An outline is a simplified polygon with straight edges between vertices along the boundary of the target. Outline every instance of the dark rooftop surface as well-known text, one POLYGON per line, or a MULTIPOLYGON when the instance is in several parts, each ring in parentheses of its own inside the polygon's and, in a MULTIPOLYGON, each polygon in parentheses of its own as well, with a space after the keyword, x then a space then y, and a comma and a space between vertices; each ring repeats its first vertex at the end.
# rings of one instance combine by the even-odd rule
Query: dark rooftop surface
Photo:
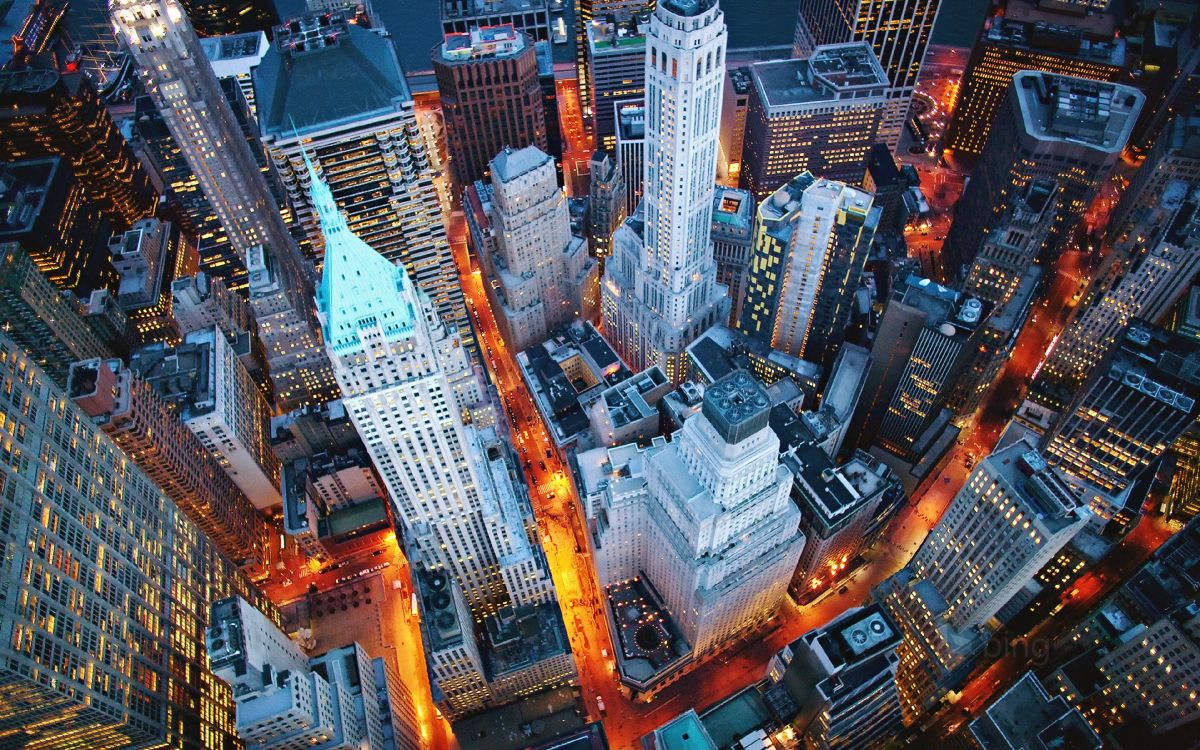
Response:
POLYGON ((315 35, 299 28, 281 34, 277 31, 276 40, 253 74, 262 132, 287 137, 296 128, 300 133, 359 118, 366 113, 390 111, 412 99, 392 42, 364 29, 342 23, 315 35))

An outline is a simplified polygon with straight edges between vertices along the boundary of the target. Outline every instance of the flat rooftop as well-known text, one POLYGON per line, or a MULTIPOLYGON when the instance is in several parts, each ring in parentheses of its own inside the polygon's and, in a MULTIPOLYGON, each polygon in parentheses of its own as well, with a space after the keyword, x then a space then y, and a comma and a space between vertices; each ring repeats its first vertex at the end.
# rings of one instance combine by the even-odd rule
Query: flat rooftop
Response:
POLYGON ((1085 145, 1098 150, 1115 153, 1124 148, 1144 102, 1145 96, 1134 87, 1036 71, 1019 71, 1013 78, 1013 86, 1017 93, 1026 132, 1042 140, 1058 140, 1085 145))
POLYGON ((819 46, 810 58, 781 60, 757 63, 750 67, 751 75, 769 107, 781 107, 836 99, 853 94, 857 99, 865 89, 879 89, 880 96, 889 82, 870 46, 864 43, 819 46))
POLYGON ((1045 748, 1060 748, 1064 750, 1099 750, 1104 744, 1077 710, 1071 706, 1059 695, 1051 698, 1032 672, 1028 672, 977 718, 970 722, 970 732, 985 750, 1041 750, 1045 748))

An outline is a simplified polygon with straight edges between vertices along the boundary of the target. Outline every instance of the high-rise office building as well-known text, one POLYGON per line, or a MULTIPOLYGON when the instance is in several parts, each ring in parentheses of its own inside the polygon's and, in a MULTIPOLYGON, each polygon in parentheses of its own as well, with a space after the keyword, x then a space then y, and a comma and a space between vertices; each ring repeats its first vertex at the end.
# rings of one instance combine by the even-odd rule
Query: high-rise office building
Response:
POLYGON ((746 115, 740 184, 762 201, 796 175, 807 171, 824 178, 857 186, 863 184, 868 150, 879 140, 879 128, 888 101, 888 79, 868 44, 859 42, 819 47, 807 58, 755 63, 749 67, 751 85, 746 115))
POLYGON ((0 160, 10 161, 57 156, 68 161, 72 171, 83 187, 88 200, 119 230, 154 213, 157 197, 147 174, 135 157, 106 108, 93 80, 81 72, 61 74, 51 68, 0 72, 0 160))
POLYGON ((806 172, 790 180, 759 204, 754 228, 752 257, 746 273, 745 296, 738 328, 779 350, 810 361, 831 364, 841 345, 880 212, 872 207, 872 196, 859 189, 806 172))
POLYGON ((612 463, 615 455, 629 454, 621 448, 599 449, 580 456, 580 464, 607 463, 595 477, 602 481, 622 477, 601 490, 606 522, 601 525, 596 560, 599 582, 606 588, 642 576, 658 594, 684 641, 674 646, 676 653, 698 659, 765 622, 781 603, 805 541, 798 529, 800 510, 788 499, 793 477, 779 460, 779 439, 768 424, 770 400, 763 386, 748 372, 739 370, 706 388, 701 412, 689 418, 670 443, 657 443, 643 451, 630 444, 634 459, 622 467, 612 463))
POLYGON ((598 258, 605 258, 611 254, 612 238, 616 230, 624 221, 627 216, 626 187, 614 155, 604 151, 596 151, 593 155, 590 164, 590 179, 588 208, 590 247, 592 255, 598 258))
POLYGON ((197 437, 152 386, 116 360, 91 359, 73 363, 69 374, 68 394, 78 407, 134 461, 217 546, 252 578, 266 577, 270 572, 270 544, 276 540, 272 528, 197 437))
POLYGON ((751 89, 753 85, 748 67, 729 67, 726 72, 721 119, 720 148, 718 162, 718 181, 729 186, 737 186, 741 175, 745 133, 751 89))
POLYGON ((1087 524, 1089 513, 1066 482, 1029 443, 1020 441, 981 460, 906 568, 876 587, 874 596, 887 610, 903 634, 897 677, 906 724, 915 721, 963 677, 987 640, 985 624, 1002 609, 1065 544, 1087 524))
POLYGON ((484 254, 480 261, 489 278, 485 287, 492 297, 504 341, 515 350, 521 351, 544 341, 556 330, 577 319, 584 308, 584 298, 594 298, 598 271, 597 262, 588 255, 586 241, 571 234, 566 198, 557 183, 554 159, 536 147, 530 146, 518 150, 506 149, 495 156, 490 165, 492 193, 490 220, 495 239, 494 253, 484 254))
POLYGON ((898 659, 895 651, 901 640, 900 631, 877 603, 848 610, 824 626, 809 631, 785 648, 773 661, 769 677, 790 686, 789 695, 796 704, 797 714, 789 724, 803 739, 804 746, 813 750, 833 750, 839 748, 865 748, 899 732, 902 718, 895 677, 898 659))
POLYGON ((1025 673, 1016 683, 988 705, 977 718, 970 720, 967 730, 980 750, 1010 750, 1014 748, 1069 747, 1075 750, 1101 750, 1104 743, 1080 713, 1060 695, 1052 697, 1031 670, 1025 673))
POLYGON ((1008 359, 1026 322, 1042 277, 1042 268, 1035 266, 1027 267, 1003 300, 993 303, 986 297, 978 298, 994 305, 992 311, 978 328, 973 348, 968 353, 946 402, 946 406, 960 419, 966 419, 976 412, 1008 359))
POLYGON ((274 45, 254 72, 254 87, 262 108, 259 119, 262 138, 296 212, 312 262, 319 267, 324 255, 324 238, 309 196, 304 154, 316 164, 355 233, 392 262, 403 264, 411 278, 434 302, 442 319, 469 342, 471 333, 435 186, 435 171, 418 125, 414 102, 391 40, 335 17, 311 16, 297 18, 277 28, 274 45), (320 96, 323 91, 347 92, 343 97, 320 96))
POLYGON ((891 85, 890 101, 881 124, 879 140, 885 142, 894 151, 905 123, 917 80, 941 2, 937 0, 801 0, 794 41, 794 56, 799 57, 809 56, 819 45, 864 42, 870 44, 891 85))
POLYGON ((1022 189, 1019 195, 990 228, 965 277, 963 288, 964 293, 1001 306, 1009 302, 1026 273, 1038 258, 1052 225, 1058 199, 1058 189, 1055 183, 1042 180, 1033 180, 1022 189))
POLYGON ((209 628, 204 641, 213 674, 232 689, 237 720, 236 733, 251 748, 265 750, 300 747, 359 748, 366 750, 417 750, 422 746, 418 728, 398 706, 392 707, 392 697, 405 698, 390 682, 385 657, 371 659, 357 642, 310 657, 274 623, 237 596, 212 602, 209 628), (382 671, 383 683, 376 681, 382 671))
POLYGON ((266 31, 279 21, 274 3, 270 0, 180 0, 183 7, 197 33, 207 37, 251 31, 266 31))
POLYGON ((748 191, 721 186, 715 189, 712 219, 711 239, 713 246, 714 259, 717 265, 717 282, 727 288, 730 298, 729 325, 737 325, 745 295, 746 276, 752 254, 755 201, 748 191))
POLYGON ((152 345, 136 351, 130 360, 130 368, 140 380, 150 384, 161 398, 171 404, 178 418, 198 437, 200 442, 258 510, 264 510, 280 504, 280 460, 270 448, 269 405, 224 335, 215 327, 189 333, 178 346, 152 345))
POLYGON ((1138 518, 1138 507, 1122 511, 1120 497, 1193 423, 1200 409, 1200 343, 1136 320, 1127 329, 1110 356, 1097 363, 1093 374, 1074 394, 1058 421, 1042 440, 1047 461, 1062 471, 1071 481, 1084 485, 1098 519, 1115 521, 1115 526, 1128 527, 1138 518))
POLYGON ((649 26, 646 44, 646 157, 644 167, 643 221, 625 223, 615 235, 613 255, 606 266, 606 278, 601 291, 603 333, 622 359, 636 372, 657 364, 672 382, 681 382, 686 374, 686 347, 707 328, 728 318, 727 291, 716 282, 710 234, 727 35, 722 11, 715 0, 666 0, 657 4, 649 26), (693 118, 685 124, 685 112, 690 109, 693 118))
POLYGON ((462 189, 486 175, 490 160, 504 149, 534 146, 544 151, 548 148, 546 136, 546 118, 539 80, 538 61, 532 41, 510 25, 474 27, 469 33, 448 34, 442 43, 433 49, 432 60, 442 106, 451 173, 457 186, 462 189))
POLYGON ((1173 182, 1149 215, 1136 225, 1125 251, 1112 253, 1061 334, 1041 369, 1035 390, 1040 400, 1051 406, 1062 407, 1088 378, 1093 370, 1118 343, 1134 318, 1155 321, 1162 319, 1186 293, 1200 269, 1200 192, 1190 192, 1182 182, 1173 182))
POLYGON ((527 36, 534 42, 549 42, 551 32, 547 0, 440 0, 442 30, 444 35, 459 34, 469 34, 473 30, 481 27, 510 25, 527 36))
POLYGON ((33 259, 13 242, 0 246, 0 319, 4 320, 3 329, 7 337, 26 350, 47 376, 62 388, 66 388, 68 371, 72 362, 80 359, 111 358, 113 353, 105 339, 90 326, 80 305, 70 295, 65 294, 39 271, 33 259))
POLYGON ((514 451, 484 422, 464 423, 464 413, 476 406, 482 413, 496 408, 488 404, 460 340, 441 323, 427 296, 414 287, 402 268, 389 263, 350 231, 330 192, 310 166, 312 195, 325 235, 326 257, 318 300, 326 338, 344 394, 343 403, 387 489, 410 559, 416 560, 416 590, 422 606, 423 641, 440 709, 453 718, 575 680, 575 667, 514 451), (483 623, 477 637, 475 621, 483 623))
POLYGON ((112 227, 76 180, 65 159, 51 157, 0 164, 0 243, 15 242, 33 259, 42 273, 59 288, 86 297, 97 288, 116 289, 116 272, 104 248, 112 227))
POLYGON ((878 523, 881 511, 890 518, 889 510, 897 508, 902 490, 894 473, 867 453, 859 451, 848 461, 839 465, 816 443, 793 446, 781 460, 793 475, 792 499, 801 510, 801 530, 807 540, 789 586, 794 599, 803 603, 840 585, 862 554, 873 542, 886 523, 878 523))
POLYGON ((972 160, 981 154, 1014 75, 1025 69, 1100 81, 1114 82, 1122 78, 1126 66, 1127 42, 1119 32, 1117 14, 1106 8, 1079 14, 1069 5, 1056 6, 1028 0, 1002 0, 991 7, 975 42, 962 77, 962 84, 944 140, 947 159, 972 160))
POLYGON ((629 15, 653 11, 654 0, 578 0, 575 6, 576 26, 576 67, 581 113, 583 117, 585 128, 589 126, 595 114, 595 110, 591 97, 591 87, 587 40, 587 27, 593 20, 609 15, 629 15))
POLYGON ((257 101, 255 95, 252 76, 252 70, 260 64, 271 45, 267 37, 266 31, 271 26, 264 26, 262 30, 216 36, 200 39, 201 45, 213 69, 215 75, 220 79, 233 78, 244 95, 250 115, 257 119, 257 101))
POLYGON ((1154 555, 1084 617, 1055 650, 1067 660, 1056 664, 1047 686, 1083 713, 1088 722, 1102 734, 1115 727, 1139 723, 1145 730, 1134 735, 1150 745, 1186 744, 1195 733, 1195 723, 1200 716, 1195 687, 1200 675, 1200 640, 1196 633, 1196 599, 1200 591, 1192 571, 1200 561, 1200 523, 1194 520, 1164 542, 1154 555))
POLYGON ((608 14, 592 18, 585 26, 586 40, 588 100, 593 110, 592 125, 596 148, 613 151, 616 143, 617 112, 622 104, 645 101, 645 59, 646 35, 649 17, 645 15, 608 14))
POLYGON ((241 595, 277 619, 274 608, 197 527, 67 396, 22 348, 0 331, 0 378, 4 383, 5 409, 3 467, 6 500, 0 515, 0 540, 8 554, 1 618, 9 635, 0 646, 6 710, 0 722, 0 745, 33 748, 96 748, 165 747, 197 750, 236 746, 231 695, 214 680, 201 650, 211 601, 241 595))
POLYGON ((1145 97, 1132 87, 1037 71, 1023 71, 1014 75, 1003 105, 999 108, 991 133, 956 209, 942 252, 943 274, 947 279, 962 279, 985 239, 989 227, 1006 211, 1030 181, 1040 178, 1058 183, 1059 199, 1046 249, 1053 253, 1066 238, 1067 232, 1085 213, 1125 147, 1145 97))
POLYGON ((617 146, 616 151, 617 165, 625 185, 626 205, 626 217, 633 216, 641 202, 643 190, 646 138, 646 109, 644 103, 630 103, 619 107, 617 115, 617 146))
POLYGON ((318 342, 312 305, 312 278, 284 222, 279 206, 247 141, 244 126, 234 114, 188 20, 177 0, 156 0, 148 5, 134 0, 113 0, 111 7, 114 25, 127 41, 141 73, 143 85, 151 97, 250 276, 250 297, 257 314, 260 334, 269 355, 276 398, 284 407, 332 398, 337 392, 325 354, 318 342))
POLYGON ((914 460, 923 445, 926 431, 945 421, 941 412, 956 379, 969 354, 978 327, 986 318, 991 306, 918 276, 910 275, 897 284, 884 310, 871 352, 872 358, 862 396, 854 415, 850 433, 864 449, 877 442, 899 456, 914 460))
POLYGON ((119 277, 117 300, 126 317, 128 332, 135 345, 159 342, 177 343, 180 336, 172 312, 170 285, 179 269, 189 265, 188 248, 179 231, 170 223, 154 218, 139 220, 131 229, 113 237, 108 247, 113 265, 119 277))
POLYGON ((325 237, 325 260, 318 301, 325 338, 343 394, 342 400, 385 485, 410 549, 417 550, 427 566, 449 570, 474 611, 505 602, 504 588, 495 553, 488 539, 481 508, 484 501, 474 428, 463 424, 463 411, 483 398, 461 340, 440 321, 426 296, 416 290, 402 267, 389 263, 350 231, 327 186, 313 173, 310 185, 325 237))
POLYGON ((1150 216, 1163 201, 1170 185, 1180 181, 1194 186, 1200 184, 1200 115, 1180 113, 1169 121, 1157 138, 1145 159, 1133 176, 1112 213, 1106 234, 1109 242, 1117 246, 1137 241, 1136 235, 1130 238, 1130 233, 1150 216))

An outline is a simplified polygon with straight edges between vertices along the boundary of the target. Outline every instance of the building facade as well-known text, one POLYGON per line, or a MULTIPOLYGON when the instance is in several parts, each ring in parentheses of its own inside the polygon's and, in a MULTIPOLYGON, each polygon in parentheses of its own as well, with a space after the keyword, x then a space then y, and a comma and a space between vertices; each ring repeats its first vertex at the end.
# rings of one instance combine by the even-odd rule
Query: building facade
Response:
POLYGON ((844 338, 856 292, 881 213, 872 207, 872 196, 859 189, 806 172, 790 180, 759 204, 754 228, 752 256, 746 273, 745 294, 738 328, 775 348, 810 361, 831 365, 844 338))
POLYGON ((717 283, 710 236, 727 36, 723 14, 716 0, 689 2, 666 0, 657 5, 649 25, 646 56, 646 155, 644 165, 643 221, 627 221, 616 234, 601 293, 603 332, 622 358, 635 372, 657 364, 673 383, 686 377, 686 347, 705 329, 728 318, 726 290, 717 283), (691 108, 693 117, 684 127, 683 108, 691 108))
POLYGON ((486 176, 491 159, 506 148, 520 149, 531 146, 547 151, 546 118, 539 80, 538 61, 532 41, 511 25, 474 27, 469 33, 449 34, 433 52, 433 65, 442 106, 451 171, 455 184, 461 189, 486 176))
POLYGON ((983 626, 1088 522, 1088 510, 1062 478, 1029 443, 1021 441, 983 458, 907 566, 876 588, 873 593, 902 631, 897 679, 906 724, 914 723, 966 674, 988 637, 983 626))
POLYGON ((402 264, 412 279, 434 302, 442 319, 468 341, 472 339, 461 289, 454 266, 436 187, 437 172, 418 125, 415 104, 391 40, 340 19, 311 14, 276 29, 275 43, 254 72, 254 86, 263 111, 258 119, 263 140, 304 235, 304 249, 318 270, 324 258, 324 238, 310 196, 305 156, 313 161, 354 231, 391 262, 402 264), (320 96, 322 91, 346 91, 343 97, 320 96))
MULTIPOLYGON (((767 424, 770 402, 763 387, 748 373, 740 370, 707 388, 701 413, 688 419, 669 444, 658 444, 640 453, 640 471, 627 464, 629 475, 610 482, 600 501, 606 521, 598 533, 597 572, 602 588, 643 576, 648 579, 677 625, 690 659, 699 659, 764 623, 781 603, 805 540, 798 530, 799 510, 788 498, 792 474, 779 462, 779 439, 767 424)), ((619 448, 581 456, 581 463, 611 457, 619 448)))
POLYGON ((940 0, 904 0, 900 3, 889 0, 800 0, 793 50, 794 57, 808 57, 819 45, 864 42, 870 44, 891 85, 890 100, 880 130, 880 139, 894 152, 906 121, 912 96, 941 4, 940 0))
POLYGON ((334 397, 337 390, 315 332, 311 269, 305 265, 243 130, 229 105, 183 9, 176 0, 158 0, 148 5, 130 0, 118 0, 110 8, 114 26, 125 37, 142 76, 143 83, 250 276, 250 299, 258 314, 259 332, 269 356, 276 397, 284 407, 334 397))
POLYGON ((277 621, 278 613, 207 537, 21 348, 0 332, 0 369, 5 403, 4 450, 5 506, 0 515, 0 539, 12 557, 4 581, 13 595, 4 599, 3 618, 11 635, 1 645, 6 712, 0 723, 0 744, 50 748, 85 747, 101 749, 158 746, 195 750, 234 746, 237 742, 230 692, 214 680, 202 650, 210 603, 216 598, 242 595, 277 621), (55 565, 47 558, 51 549, 71 564, 55 565))
POLYGON ((504 149, 490 163, 492 193, 490 222, 495 241, 493 253, 484 255, 482 264, 489 278, 485 287, 490 293, 505 342, 515 350, 520 351, 546 340, 552 332, 567 325, 581 315, 585 298, 594 297, 598 270, 596 261, 589 257, 585 240, 571 234, 566 198, 557 183, 554 159, 538 148, 531 146, 517 150, 504 149))
POLYGON ((949 279, 962 279, 985 239, 989 227, 1016 201, 1030 181, 1040 178, 1058 183, 1059 201, 1046 248, 1052 255, 1066 239, 1068 231, 1083 216, 1124 149, 1142 107, 1144 96, 1132 87, 1031 70, 1015 74, 1003 105, 999 108, 992 131, 959 202, 942 251, 943 275, 949 279))
POLYGON ((240 361, 227 339, 217 327, 190 332, 179 346, 153 345, 137 350, 131 358, 130 368, 139 379, 150 384, 161 398, 172 404, 176 414, 258 510, 264 510, 280 504, 280 460, 270 448, 269 422, 271 410, 263 394, 240 361))
POLYGON ((807 58, 757 63, 749 67, 751 85, 745 120, 740 185, 762 201, 799 173, 811 172, 823 178, 856 186, 863 184, 868 150, 880 138, 879 131, 889 100, 888 79, 868 44, 862 42, 818 47, 807 58))
POLYGON ((0 75, 0 159, 8 161, 56 156, 66 159, 88 198, 117 229, 123 229, 153 214, 158 201, 148 175, 137 160, 105 107, 100 93, 90 77, 81 72, 63 74, 51 69, 5 70, 0 75))
POLYGON ((270 574, 270 545, 274 540, 273 528, 202 443, 151 385, 120 364, 120 360, 91 359, 73 363, 69 374, 68 395, 83 412, 130 457, 215 544, 254 580, 270 574))
POLYGON ((711 236, 714 256, 717 266, 717 282, 727 288, 730 299, 729 325, 735 325, 739 317, 745 295, 746 275, 751 261, 755 210, 755 201, 748 191, 729 187, 719 186, 715 188, 711 236))
POLYGON ((613 235, 627 216, 626 186, 615 157, 604 151, 595 151, 590 162, 590 184, 588 197, 590 252, 595 258, 607 258, 611 253, 613 235))
POLYGON ((1127 43, 1117 31, 1115 15, 1106 11, 1079 16, 1070 10, 1059 12, 1029 0, 1006 0, 990 8, 971 52, 962 77, 962 86, 943 142, 948 159, 970 161, 981 154, 1014 75, 1024 69, 1108 82, 1120 80, 1126 67, 1127 43))

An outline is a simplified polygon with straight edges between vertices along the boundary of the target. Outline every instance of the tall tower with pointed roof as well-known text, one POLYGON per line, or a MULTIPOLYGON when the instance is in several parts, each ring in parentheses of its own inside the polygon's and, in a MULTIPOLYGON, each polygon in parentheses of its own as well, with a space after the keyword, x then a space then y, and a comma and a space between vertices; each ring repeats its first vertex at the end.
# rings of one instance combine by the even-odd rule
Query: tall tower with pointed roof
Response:
POLYGON ((716 282, 716 265, 710 237, 727 40, 724 17, 717 0, 665 0, 656 5, 646 41, 646 153, 643 171, 645 191, 639 211, 617 230, 601 293, 603 334, 635 372, 658 364, 673 382, 681 382, 686 374, 686 349, 704 330, 728 318, 730 302, 725 287, 716 282))
POLYGON ((336 380, 342 388, 344 405, 385 484, 410 549, 417 551, 427 567, 448 569, 461 586, 468 603, 476 613, 489 611, 508 597, 483 517, 486 488, 481 485, 482 461, 476 430, 464 423, 463 413, 484 398, 458 334, 444 326, 428 296, 412 283, 403 267, 392 263, 351 232, 330 191, 309 162, 311 201, 318 215, 325 242, 324 270, 317 294, 318 314, 336 380))
POLYGON ((337 395, 315 328, 316 322, 312 307, 312 270, 303 261, 250 147, 206 57, 191 23, 177 0, 110 0, 109 6, 114 28, 123 36, 140 71, 142 82, 249 274, 250 299, 268 359, 278 405, 285 409, 304 404, 321 403, 337 395))

